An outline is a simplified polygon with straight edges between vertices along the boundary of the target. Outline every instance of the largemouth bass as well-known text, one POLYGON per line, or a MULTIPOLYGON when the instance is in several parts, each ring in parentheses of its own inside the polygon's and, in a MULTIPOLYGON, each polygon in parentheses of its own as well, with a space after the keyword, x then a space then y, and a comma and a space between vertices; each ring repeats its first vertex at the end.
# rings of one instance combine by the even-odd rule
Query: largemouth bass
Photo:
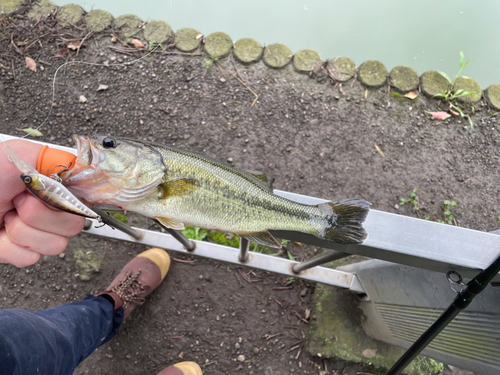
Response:
POLYGON ((182 229, 187 225, 228 232, 267 246, 281 248, 279 243, 268 230, 280 230, 304 232, 329 241, 344 244, 360 244, 368 237, 362 225, 368 213, 370 203, 362 199, 348 199, 316 205, 306 205, 294 202, 273 194, 272 179, 264 173, 240 170, 202 155, 150 142, 118 137, 103 136, 95 138, 74 135, 78 152, 76 165, 65 178, 64 183, 72 193, 90 203, 112 205, 156 219, 167 228, 182 229))

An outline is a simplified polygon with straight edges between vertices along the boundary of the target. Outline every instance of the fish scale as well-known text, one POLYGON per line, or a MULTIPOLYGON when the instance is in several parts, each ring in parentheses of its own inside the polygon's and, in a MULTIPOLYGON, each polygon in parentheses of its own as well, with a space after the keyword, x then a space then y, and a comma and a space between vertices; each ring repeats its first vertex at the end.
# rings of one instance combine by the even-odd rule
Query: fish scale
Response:
POLYGON ((221 162, 198 154, 146 141, 110 136, 94 138, 74 136, 78 150, 77 162, 65 184, 74 194, 92 203, 114 204, 126 210, 136 212, 156 219, 169 228, 180 229, 187 225, 229 232, 268 246, 280 247, 279 243, 270 235, 269 230, 299 231, 338 243, 362 243, 368 236, 362 225, 369 209, 369 203, 361 199, 350 199, 313 206, 297 203, 273 194, 270 177, 260 172, 239 170, 221 162))
MULTIPOLYGON (((167 199, 167 211, 157 212, 157 216, 162 213, 167 216, 180 217, 182 221, 191 225, 206 227, 208 223, 193 223, 193 216, 197 222, 201 216, 206 216, 207 220, 213 223, 217 219, 221 230, 230 231, 241 230, 241 225, 245 224, 245 230, 249 232, 258 232, 270 229, 278 222, 282 223, 280 229, 286 230, 305 231, 309 232, 315 230, 319 232, 320 226, 311 226, 311 218, 319 215, 319 210, 314 206, 302 205, 285 199, 270 193, 263 187, 241 172, 235 173, 233 168, 216 161, 204 161, 196 155, 179 153, 164 147, 159 147, 167 166, 167 173, 168 179, 183 177, 190 177, 197 178, 201 183, 200 191, 178 199, 167 199), (199 205, 203 205, 207 212, 200 215, 199 205)), ((156 201, 151 199, 150 205, 155 207, 156 201)))

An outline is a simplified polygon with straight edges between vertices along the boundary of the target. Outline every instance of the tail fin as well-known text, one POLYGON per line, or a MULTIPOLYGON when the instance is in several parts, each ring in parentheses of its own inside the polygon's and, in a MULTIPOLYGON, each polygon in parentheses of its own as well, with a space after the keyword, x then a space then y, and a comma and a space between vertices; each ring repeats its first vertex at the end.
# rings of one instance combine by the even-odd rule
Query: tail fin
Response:
POLYGON ((368 235, 362 224, 366 218, 369 210, 370 203, 362 199, 345 199, 335 202, 331 202, 318 205, 318 207, 325 216, 325 226, 323 239, 342 244, 361 244, 367 239, 368 235))

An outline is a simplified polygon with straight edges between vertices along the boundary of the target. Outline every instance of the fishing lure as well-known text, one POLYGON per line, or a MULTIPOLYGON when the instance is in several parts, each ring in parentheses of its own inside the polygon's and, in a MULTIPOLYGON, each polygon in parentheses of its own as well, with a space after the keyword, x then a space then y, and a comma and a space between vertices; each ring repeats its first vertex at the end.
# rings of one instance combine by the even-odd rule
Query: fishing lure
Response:
POLYGON ((22 173, 21 178, 28 190, 34 195, 45 203, 50 206, 70 213, 89 218, 95 219, 99 222, 102 222, 101 216, 86 206, 80 201, 64 186, 57 180, 41 174, 29 164, 20 159, 18 155, 8 146, 6 146, 9 158, 22 173))

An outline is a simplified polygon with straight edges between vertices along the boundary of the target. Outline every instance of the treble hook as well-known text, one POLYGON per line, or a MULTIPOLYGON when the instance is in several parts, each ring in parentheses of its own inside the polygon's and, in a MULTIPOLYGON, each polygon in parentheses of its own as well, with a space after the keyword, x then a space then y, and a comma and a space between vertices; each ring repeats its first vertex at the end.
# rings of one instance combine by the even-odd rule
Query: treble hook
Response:
POLYGON ((61 167, 65 168, 64 169, 56 173, 50 175, 50 177, 60 183, 62 182, 62 178, 60 176, 64 173, 68 171, 72 167, 73 163, 71 161, 67 163, 69 164, 63 165, 58 165, 54 166, 54 168, 61 167))

